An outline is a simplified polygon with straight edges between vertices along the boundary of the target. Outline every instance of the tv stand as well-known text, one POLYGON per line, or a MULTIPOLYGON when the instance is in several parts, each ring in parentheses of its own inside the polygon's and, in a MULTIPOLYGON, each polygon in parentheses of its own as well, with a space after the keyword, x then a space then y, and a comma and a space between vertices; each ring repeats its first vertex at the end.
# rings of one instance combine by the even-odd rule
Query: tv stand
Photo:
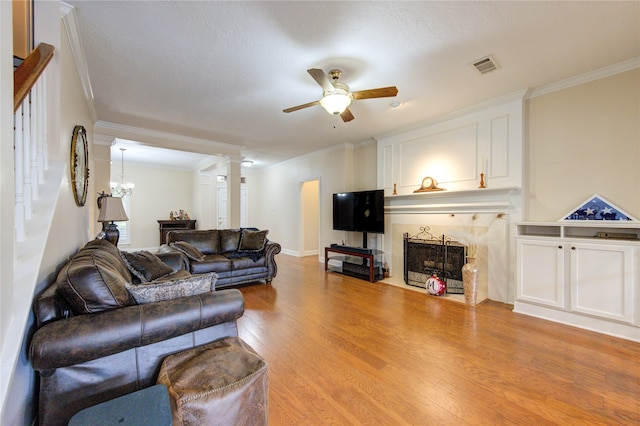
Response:
POLYGON ((330 260, 337 260, 341 262, 342 266, 340 273, 363 279, 367 279, 373 283, 383 278, 382 267, 382 257, 383 251, 379 250, 364 248, 354 247, 332 244, 331 247, 325 247, 325 271, 329 270, 328 265, 330 260), (338 254, 338 256, 329 257, 330 253, 338 254))

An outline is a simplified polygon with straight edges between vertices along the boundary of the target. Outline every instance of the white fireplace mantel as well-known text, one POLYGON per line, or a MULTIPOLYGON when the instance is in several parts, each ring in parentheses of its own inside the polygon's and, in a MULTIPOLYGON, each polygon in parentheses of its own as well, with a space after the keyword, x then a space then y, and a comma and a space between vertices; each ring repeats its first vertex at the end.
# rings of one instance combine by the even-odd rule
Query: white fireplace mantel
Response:
POLYGON ((519 198, 521 191, 519 187, 509 187, 505 188, 490 188, 466 190, 428 192, 399 195, 385 196, 385 214, 432 214, 455 213, 503 213, 519 206, 519 198))
POLYGON ((485 296, 494 300, 513 304, 515 291, 515 273, 510 266, 515 264, 515 241, 514 237, 515 227, 514 222, 521 220, 521 188, 514 186, 509 187, 483 188, 417 193, 385 196, 385 230, 383 245, 387 260, 390 264, 391 278, 390 282, 403 286, 403 255, 402 234, 409 229, 417 230, 419 226, 425 225, 442 233, 447 233, 447 227, 456 226, 447 215, 454 214, 495 214, 504 213, 504 235, 488 245, 490 254, 487 259, 487 278, 488 292, 485 296))
POLYGON ((487 268, 488 298, 513 304, 515 292, 515 272, 512 267, 515 263, 515 223, 522 219, 522 207, 524 127, 524 92, 508 99, 497 99, 495 103, 481 105, 477 108, 400 133, 377 138, 377 187, 385 189, 385 234, 379 235, 380 243, 377 247, 383 247, 392 278, 403 283, 403 233, 416 231, 421 226, 428 226, 439 233, 461 221, 464 217, 453 220, 448 214, 464 215, 483 214, 488 222, 489 216, 505 213, 500 239, 487 246, 487 268), (419 187, 425 176, 434 176, 446 191, 411 193, 419 187), (478 188, 482 172, 488 188, 478 188), (399 195, 391 195, 394 189, 400 191, 399 195))

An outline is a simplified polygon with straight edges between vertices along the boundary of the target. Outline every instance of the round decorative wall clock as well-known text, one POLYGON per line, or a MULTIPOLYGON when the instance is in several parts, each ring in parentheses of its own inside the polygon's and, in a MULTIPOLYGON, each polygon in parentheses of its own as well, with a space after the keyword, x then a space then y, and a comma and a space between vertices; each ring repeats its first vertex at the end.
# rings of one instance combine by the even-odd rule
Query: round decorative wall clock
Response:
POLYGON ((70 160, 71 180, 71 184, 76 204, 80 207, 84 206, 87 195, 89 174, 88 163, 88 145, 86 131, 83 126, 77 125, 74 129, 71 141, 70 160))

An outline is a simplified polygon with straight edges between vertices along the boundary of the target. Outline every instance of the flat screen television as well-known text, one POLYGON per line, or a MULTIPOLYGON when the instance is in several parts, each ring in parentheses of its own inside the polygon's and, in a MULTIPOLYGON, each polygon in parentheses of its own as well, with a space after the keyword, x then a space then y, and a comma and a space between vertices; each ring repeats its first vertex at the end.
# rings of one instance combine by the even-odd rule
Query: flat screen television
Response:
POLYGON ((384 190, 369 190, 371 191, 347 192, 333 194, 333 230, 339 230, 369 233, 384 233, 384 190))

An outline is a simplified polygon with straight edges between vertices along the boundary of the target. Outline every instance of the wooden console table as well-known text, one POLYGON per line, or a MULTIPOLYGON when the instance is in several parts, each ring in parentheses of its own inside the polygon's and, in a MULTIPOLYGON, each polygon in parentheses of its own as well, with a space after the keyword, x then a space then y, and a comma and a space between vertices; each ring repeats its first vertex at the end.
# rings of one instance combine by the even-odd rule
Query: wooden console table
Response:
POLYGON ((196 220, 158 220, 159 225, 160 239, 160 245, 166 244, 166 237, 168 232, 174 230, 181 230, 196 229, 196 220))

